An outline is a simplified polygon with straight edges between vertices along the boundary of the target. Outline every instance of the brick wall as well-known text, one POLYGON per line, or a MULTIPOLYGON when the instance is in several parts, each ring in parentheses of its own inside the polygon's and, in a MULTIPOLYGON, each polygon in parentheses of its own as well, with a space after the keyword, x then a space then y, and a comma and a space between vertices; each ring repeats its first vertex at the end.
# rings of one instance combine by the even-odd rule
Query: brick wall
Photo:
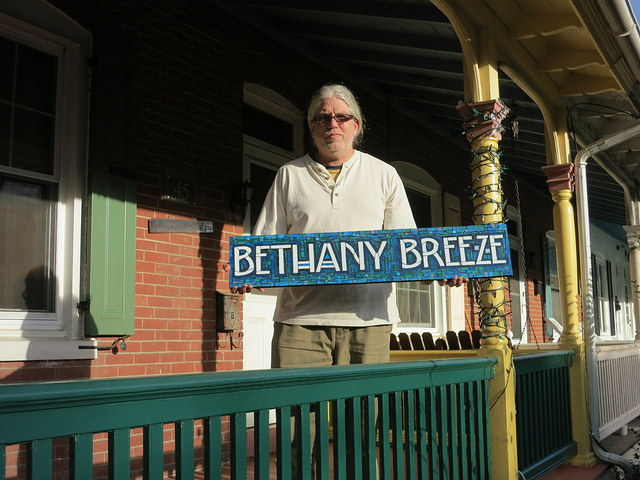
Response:
MULTIPOLYGON (((0 377, 5 381, 23 381, 114 377, 240 369, 242 365, 242 340, 236 332, 232 350, 226 334, 215 332, 215 290, 228 291, 227 276, 221 269, 227 259, 228 236, 243 232, 236 218, 228 211, 231 186, 242 179, 242 108, 243 82, 255 82, 282 94, 303 112, 312 93, 323 83, 344 81, 325 67, 310 60, 205 1, 156 1, 153 5, 134 1, 88 2, 77 0, 55 0, 51 2, 92 33, 129 46, 138 57, 138 195, 135 332, 120 353, 100 352, 96 361, 12 362, 0 364, 0 377), (198 180, 197 206, 190 206, 161 200, 164 170, 170 169, 198 180), (147 231, 149 218, 213 220, 215 232, 211 234, 152 234, 147 231)), ((368 126, 363 149, 383 159, 409 161, 431 172, 442 184, 444 190, 461 197, 467 222, 470 208, 465 189, 469 182, 467 153, 449 146, 436 134, 428 134, 411 119, 385 105, 379 99, 352 85, 363 107, 368 126), (449 172, 461 171, 462 181, 449 172)), ((100 345, 109 345, 112 339, 104 339, 100 345)))

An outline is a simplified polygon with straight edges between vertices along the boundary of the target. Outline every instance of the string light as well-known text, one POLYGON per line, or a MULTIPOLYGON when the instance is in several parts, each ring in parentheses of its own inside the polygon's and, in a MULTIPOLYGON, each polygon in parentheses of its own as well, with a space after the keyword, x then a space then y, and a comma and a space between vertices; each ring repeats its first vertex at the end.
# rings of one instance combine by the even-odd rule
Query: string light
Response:
MULTIPOLYGON (((496 224, 504 222, 503 212, 506 206, 500 178, 506 169, 501 164, 502 151, 494 146, 498 142, 488 142, 476 149, 472 149, 471 170, 474 176, 470 197, 474 207, 473 218, 475 224, 496 224)), ((508 333, 507 310, 508 302, 504 293, 507 281, 505 277, 488 279, 474 279, 475 302, 478 308, 478 320, 483 333, 482 338, 503 338, 511 345, 508 333)), ((498 100, 494 102, 483 102, 476 104, 459 105, 458 110, 465 120, 464 133, 469 141, 492 137, 497 140, 501 139, 501 132, 505 130, 501 123, 511 111, 498 100)))

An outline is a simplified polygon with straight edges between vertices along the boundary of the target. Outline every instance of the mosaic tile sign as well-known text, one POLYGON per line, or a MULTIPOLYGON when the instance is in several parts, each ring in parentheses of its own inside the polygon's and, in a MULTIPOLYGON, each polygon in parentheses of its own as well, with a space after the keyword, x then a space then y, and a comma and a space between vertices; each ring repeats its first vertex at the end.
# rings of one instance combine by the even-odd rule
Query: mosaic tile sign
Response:
POLYGON ((414 229, 255 236, 238 236, 230 238, 230 286, 252 285, 258 287, 270 287, 333 284, 396 282, 450 278, 457 276, 469 278, 505 276, 512 276, 512 270, 507 230, 504 224, 414 229))

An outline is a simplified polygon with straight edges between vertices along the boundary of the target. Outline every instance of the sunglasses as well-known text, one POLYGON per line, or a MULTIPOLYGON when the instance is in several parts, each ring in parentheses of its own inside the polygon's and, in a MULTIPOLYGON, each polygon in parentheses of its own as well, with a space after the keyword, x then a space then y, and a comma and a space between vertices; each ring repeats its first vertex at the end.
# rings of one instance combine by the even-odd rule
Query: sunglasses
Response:
POLYGON ((340 125, 353 119, 355 119, 355 116, 351 114, 339 114, 335 115, 324 114, 318 115, 312 119, 313 122, 326 126, 330 125, 333 118, 340 125))

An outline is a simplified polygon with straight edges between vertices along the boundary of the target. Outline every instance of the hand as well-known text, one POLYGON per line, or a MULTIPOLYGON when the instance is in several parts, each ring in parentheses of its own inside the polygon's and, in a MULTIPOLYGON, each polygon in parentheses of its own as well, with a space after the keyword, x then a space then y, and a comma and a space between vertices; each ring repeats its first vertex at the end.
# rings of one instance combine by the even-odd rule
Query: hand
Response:
POLYGON ((443 279, 438 281, 439 285, 441 286, 458 287, 463 285, 467 283, 469 279, 467 278, 455 276, 453 278, 449 279, 443 279))
MULTIPOLYGON (((234 294, 240 294, 249 293, 254 289, 253 285, 243 284, 243 285, 239 287, 233 286, 235 287, 230 287, 230 292, 234 294)), ((229 264, 225 264, 223 268, 225 272, 229 272, 231 268, 229 264)), ((264 288, 260 287, 257 289, 261 292, 264 292, 264 288)))

